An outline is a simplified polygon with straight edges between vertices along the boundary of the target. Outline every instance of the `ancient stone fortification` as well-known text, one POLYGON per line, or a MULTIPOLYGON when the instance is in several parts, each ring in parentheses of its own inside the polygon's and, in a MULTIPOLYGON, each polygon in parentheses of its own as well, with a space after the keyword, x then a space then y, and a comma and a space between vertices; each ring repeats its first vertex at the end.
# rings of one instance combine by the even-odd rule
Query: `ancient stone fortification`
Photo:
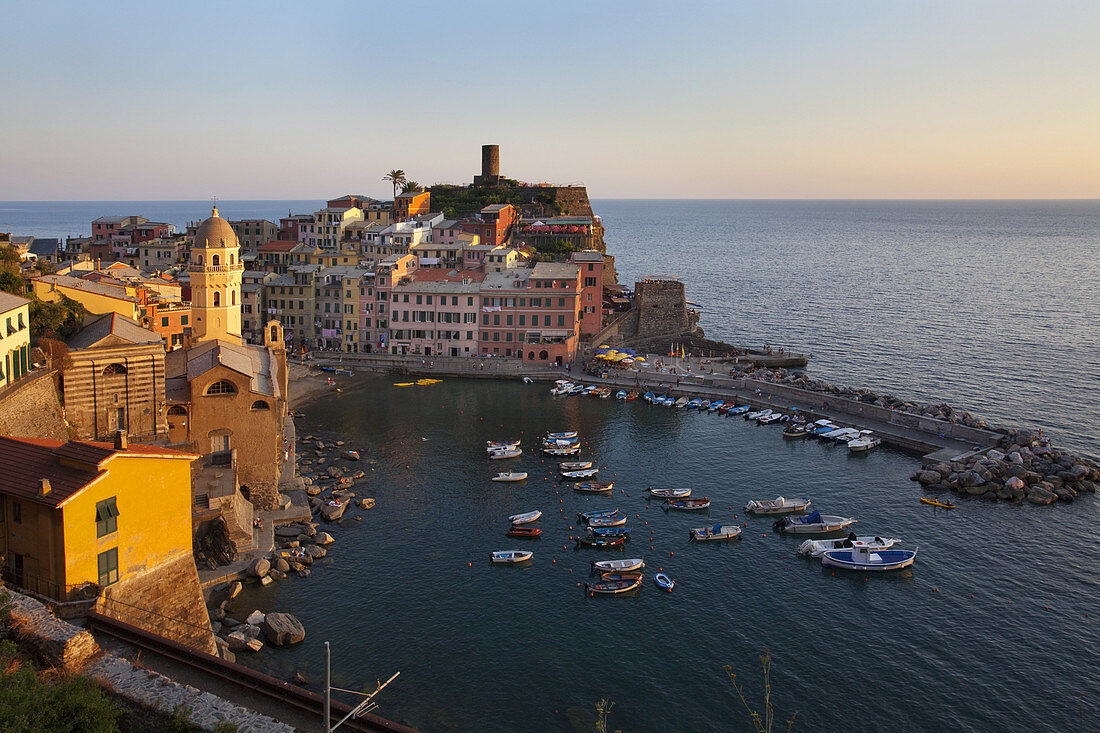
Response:
POLYGON ((0 435, 45 438, 64 441, 69 439, 69 429, 64 417, 55 381, 58 374, 51 372, 30 374, 0 393, 0 435))
POLYGON ((148 571, 128 575, 105 589, 96 609, 99 613, 208 653, 217 653, 193 557, 188 553, 148 571))
POLYGON ((649 279, 635 282, 635 307, 638 311, 637 338, 650 338, 658 336, 691 332, 694 326, 687 310, 684 285, 681 281, 649 279))

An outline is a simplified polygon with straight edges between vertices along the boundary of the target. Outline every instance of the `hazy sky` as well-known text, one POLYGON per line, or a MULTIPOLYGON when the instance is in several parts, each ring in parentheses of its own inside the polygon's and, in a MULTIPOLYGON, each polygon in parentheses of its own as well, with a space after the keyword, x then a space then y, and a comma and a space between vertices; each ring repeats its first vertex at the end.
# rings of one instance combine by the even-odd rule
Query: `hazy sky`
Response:
POLYGON ((501 173, 523 180, 587 184, 591 197, 688 198, 991 198, 1100 197, 1100 2, 923 0, 698 2, 278 2, 0 2, 4 47, 0 70, 0 199, 316 199, 349 192, 383 195, 391 190, 380 176, 397 166, 421 183, 466 182, 479 170, 481 143, 501 145, 501 173))

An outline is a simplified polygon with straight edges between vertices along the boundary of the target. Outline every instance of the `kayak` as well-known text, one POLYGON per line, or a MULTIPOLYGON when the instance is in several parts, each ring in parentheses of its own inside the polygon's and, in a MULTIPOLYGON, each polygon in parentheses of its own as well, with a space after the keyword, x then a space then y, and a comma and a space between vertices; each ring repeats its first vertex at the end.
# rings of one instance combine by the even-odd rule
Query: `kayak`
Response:
POLYGON ((948 503, 944 503, 937 500, 921 497, 920 502, 927 504, 944 508, 956 508, 956 506, 952 504, 948 503))

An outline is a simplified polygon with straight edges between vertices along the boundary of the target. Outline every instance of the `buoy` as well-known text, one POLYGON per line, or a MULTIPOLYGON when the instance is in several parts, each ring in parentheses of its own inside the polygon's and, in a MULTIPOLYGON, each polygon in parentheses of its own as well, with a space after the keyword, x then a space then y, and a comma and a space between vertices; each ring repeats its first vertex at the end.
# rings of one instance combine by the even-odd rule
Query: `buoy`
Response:
POLYGON ((767 536, 766 533, 763 533, 762 536, 765 537, 767 536))
POLYGON ((669 554, 671 556, 673 556, 673 551, 670 551, 669 554))
POLYGON ((552 564, 556 564, 556 559, 552 559, 552 564))
POLYGON ((472 567, 472 563, 469 563, 468 561, 468 567, 472 567))

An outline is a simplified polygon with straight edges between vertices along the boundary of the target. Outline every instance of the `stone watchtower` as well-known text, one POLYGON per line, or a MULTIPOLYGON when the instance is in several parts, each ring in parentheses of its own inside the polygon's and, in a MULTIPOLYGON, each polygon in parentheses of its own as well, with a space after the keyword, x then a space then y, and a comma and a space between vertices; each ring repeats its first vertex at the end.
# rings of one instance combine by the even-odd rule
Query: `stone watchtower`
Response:
POLYGON ((679 335, 691 331, 695 326, 687 309, 684 284, 679 280, 659 279, 648 279, 635 282, 635 306, 638 311, 638 337, 644 338, 679 335))
POLYGON ((239 241, 229 223, 220 217, 215 206, 211 216, 198 226, 192 246, 189 270, 192 293, 192 312, 194 319, 192 330, 192 342, 219 339, 241 344, 241 287, 244 268, 239 259, 239 241))
POLYGON ((482 174, 474 176, 474 186, 494 186, 500 183, 502 177, 499 172, 499 146, 488 144, 482 146, 482 174))

